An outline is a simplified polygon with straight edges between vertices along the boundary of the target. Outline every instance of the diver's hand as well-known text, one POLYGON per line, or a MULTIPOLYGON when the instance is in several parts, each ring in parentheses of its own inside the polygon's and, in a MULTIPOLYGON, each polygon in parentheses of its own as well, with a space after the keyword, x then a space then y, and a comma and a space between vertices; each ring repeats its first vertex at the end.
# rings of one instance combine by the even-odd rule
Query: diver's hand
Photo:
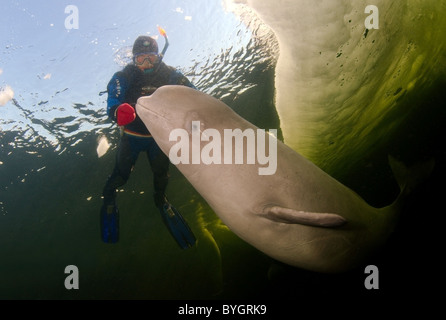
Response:
POLYGON ((136 117, 135 109, 129 104, 127 103, 122 103, 117 109, 116 114, 117 124, 120 126, 124 126, 134 121, 136 117))

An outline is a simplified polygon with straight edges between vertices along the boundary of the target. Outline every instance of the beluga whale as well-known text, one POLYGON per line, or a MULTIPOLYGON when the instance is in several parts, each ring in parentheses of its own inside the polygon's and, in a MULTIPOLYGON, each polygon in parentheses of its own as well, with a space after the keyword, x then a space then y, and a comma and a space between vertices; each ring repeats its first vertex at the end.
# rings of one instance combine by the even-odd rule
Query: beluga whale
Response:
POLYGON ((207 202, 224 224, 239 237, 272 258, 292 266, 317 272, 334 273, 347 271, 358 266, 385 243, 395 226, 402 197, 411 185, 408 172, 402 164, 391 158, 390 163, 402 191, 394 203, 382 208, 375 208, 366 203, 358 194, 329 175, 310 161, 274 137, 270 132, 260 129, 241 117, 223 102, 205 93, 183 86, 162 86, 150 96, 138 98, 136 111, 162 150, 207 202))

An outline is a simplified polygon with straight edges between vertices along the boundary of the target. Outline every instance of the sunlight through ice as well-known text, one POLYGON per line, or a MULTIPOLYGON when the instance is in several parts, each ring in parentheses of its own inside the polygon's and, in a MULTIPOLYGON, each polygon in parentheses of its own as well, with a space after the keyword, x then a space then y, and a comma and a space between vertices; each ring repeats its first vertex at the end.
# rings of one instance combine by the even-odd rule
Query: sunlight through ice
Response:
POLYGON ((10 86, 6 85, 4 88, 0 88, 0 106, 5 106, 8 101, 12 100, 14 96, 14 92, 10 86))

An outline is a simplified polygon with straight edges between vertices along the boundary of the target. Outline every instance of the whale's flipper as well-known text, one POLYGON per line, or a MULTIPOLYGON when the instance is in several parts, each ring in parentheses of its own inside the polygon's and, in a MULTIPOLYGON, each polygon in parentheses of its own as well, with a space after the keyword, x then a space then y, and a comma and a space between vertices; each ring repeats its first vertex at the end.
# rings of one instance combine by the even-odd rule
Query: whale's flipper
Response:
POLYGON ((275 221, 292 224, 299 224, 318 227, 339 227, 348 222, 341 216, 337 214, 331 213, 317 213, 313 212, 299 211, 292 209, 282 207, 278 206, 273 206, 266 208, 264 212, 267 218, 275 221))
POLYGON ((399 161, 391 155, 388 155, 389 164, 391 168, 395 178, 400 188, 402 197, 403 196, 410 194, 415 188, 429 177, 433 171, 435 166, 435 159, 430 159, 427 161, 418 163, 408 168, 403 162, 399 161))

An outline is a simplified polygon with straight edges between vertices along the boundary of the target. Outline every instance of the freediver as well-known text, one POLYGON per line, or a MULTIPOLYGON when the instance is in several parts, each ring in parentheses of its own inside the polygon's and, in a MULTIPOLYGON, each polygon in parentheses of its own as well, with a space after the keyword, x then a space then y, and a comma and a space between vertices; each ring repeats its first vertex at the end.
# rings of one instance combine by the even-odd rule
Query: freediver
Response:
POLYGON ((140 152, 146 152, 153 173, 154 195, 154 203, 160 211, 164 222, 179 245, 184 249, 194 245, 195 238, 192 232, 178 211, 168 201, 165 194, 168 183, 169 159, 161 150, 135 110, 135 105, 139 97, 151 95, 158 88, 165 85, 182 85, 197 89, 182 73, 171 66, 166 65, 162 60, 169 43, 165 31, 159 27, 160 34, 165 37, 165 45, 162 52, 158 53, 158 45, 156 40, 150 36, 142 35, 135 40, 132 50, 133 58, 132 62, 113 75, 107 86, 108 97, 107 102, 107 115, 120 126, 122 133, 117 151, 115 166, 103 189, 103 204, 101 210, 101 230, 102 240, 107 243, 116 243, 119 238, 119 212, 116 203, 116 189, 124 185, 128 180, 140 152))

